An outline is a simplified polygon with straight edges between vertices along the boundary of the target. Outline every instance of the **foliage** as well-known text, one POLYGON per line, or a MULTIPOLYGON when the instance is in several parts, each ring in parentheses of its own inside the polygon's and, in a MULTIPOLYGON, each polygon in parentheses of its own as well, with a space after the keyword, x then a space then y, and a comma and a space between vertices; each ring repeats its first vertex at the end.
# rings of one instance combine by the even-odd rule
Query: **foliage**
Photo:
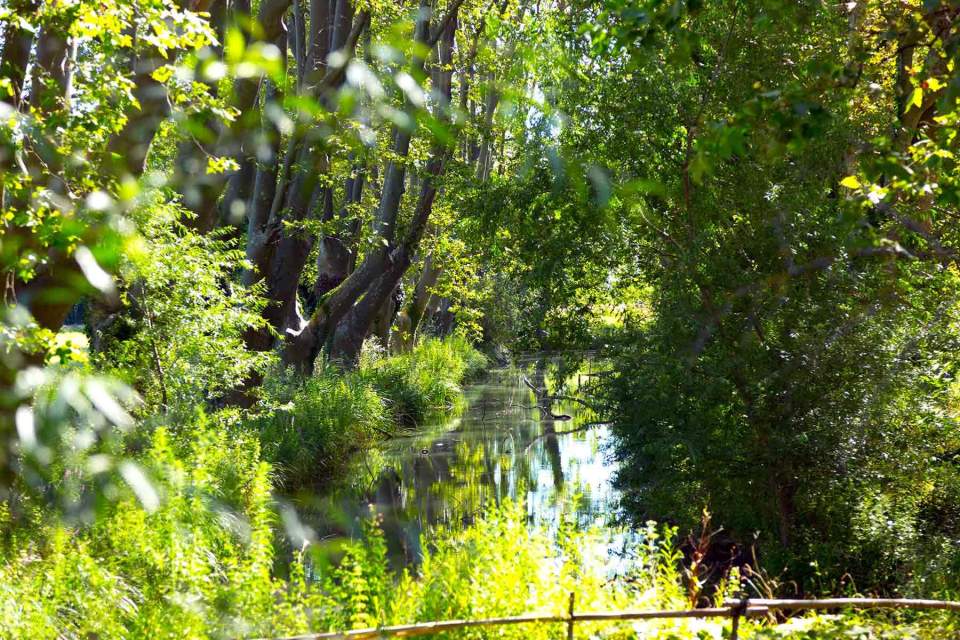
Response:
MULTIPOLYGON (((129 69, 117 63, 199 49, 216 40, 206 20, 197 12, 164 0, 137 2, 108 2, 95 6, 83 3, 11 2, 0 7, 0 21, 4 34, 0 103, 0 264, 5 283, 0 341, 0 432, 4 438, 0 458, 0 494, 14 505, 17 501, 15 486, 23 480, 17 459, 17 447, 36 444, 56 452, 63 431, 88 428, 82 415, 78 426, 67 422, 75 416, 59 415, 60 428, 32 431, 30 410, 39 377, 52 377, 37 370, 50 359, 61 355, 56 336, 71 306, 84 294, 112 299, 117 289, 110 275, 129 248, 130 229, 121 216, 133 206, 139 187, 121 168, 124 151, 135 157, 129 124, 132 106, 143 107, 129 69), (24 431, 51 439, 42 443, 20 442, 16 433, 24 431), (135 19, 151 26, 141 39, 129 27, 135 19), (85 52, 79 64, 68 65, 69 50, 85 52), (35 35, 39 54, 30 65, 35 35)), ((106 387, 93 380, 87 389, 97 389, 94 412, 117 400, 106 396, 106 387)), ((77 394, 72 399, 81 414, 86 403, 77 394)), ((39 491, 51 498, 49 482, 39 491)), ((53 459, 34 458, 45 466, 53 459)))
POLYGON ((408 427, 415 427, 455 412, 461 404, 461 383, 469 381, 480 373, 486 365, 486 359, 464 338, 455 336, 443 340, 435 339, 426 339, 409 353, 381 358, 372 353, 366 360, 366 369, 361 365, 361 377, 375 388, 386 400, 395 423, 408 427))
MULTIPOLYGON (((367 521, 364 538, 348 542, 339 565, 318 577, 307 570, 306 558, 294 561, 290 580, 284 584, 270 578, 269 514, 265 465, 256 463, 255 443, 233 444, 201 421, 202 434, 189 451, 179 449, 176 435, 158 429, 149 452, 154 472, 166 467, 172 478, 162 483, 166 504, 149 516, 127 499, 118 503, 113 514, 94 530, 81 536, 58 527, 42 543, 50 553, 37 560, 37 542, 11 554, 3 567, 0 606, 3 635, 14 637, 121 637, 195 638, 290 634, 435 620, 497 617, 533 611, 563 616, 572 590, 579 610, 681 608, 685 603, 669 529, 661 534, 652 524, 644 530, 644 543, 632 549, 631 568, 612 582, 604 561, 609 538, 596 531, 578 532, 564 524, 559 548, 548 533, 529 529, 522 504, 509 504, 490 510, 467 529, 434 531, 418 569, 397 574, 389 566, 376 518, 367 521), (177 457, 192 455, 200 463, 191 471, 177 457), (226 504, 241 509, 237 512, 223 511, 226 504)), ((741 632, 745 638, 888 638, 899 623, 898 637, 933 637, 948 630, 951 620, 936 615, 914 628, 907 620, 885 622, 857 616, 812 616, 776 626, 748 625, 741 632)), ((721 621, 664 620, 636 625, 646 636, 678 640, 724 637, 726 623, 721 621)), ((563 625, 487 627, 450 634, 444 637, 566 638, 563 625)), ((621 623, 578 623, 575 637, 635 637, 633 625, 621 623)))
POLYGON ((468 185, 464 195, 469 216, 462 223, 487 269, 483 284, 487 292, 480 304, 485 341, 495 344, 510 344, 519 349, 545 349, 589 345, 597 315, 605 305, 614 303, 616 293, 610 277, 619 270, 619 263, 631 233, 620 223, 621 202, 609 200, 607 178, 600 167, 556 157, 556 150, 546 146, 550 131, 540 130, 525 153, 525 164, 517 168, 517 175, 491 178, 488 182, 468 185))
MULTIPOLYGON (((960 9, 955 1, 575 0, 568 2, 181 2, 174 0, 0 0, 0 274, 5 285, 0 333, 0 627, 5 635, 49 637, 229 637, 546 610, 562 613, 574 587, 583 607, 672 606, 683 596, 681 553, 646 518, 692 527, 706 506, 726 529, 729 561, 766 585, 805 593, 858 591, 942 595, 960 590, 960 432, 957 369, 960 174, 956 165, 960 111, 960 9), (537 351, 602 346, 614 369, 599 377, 597 405, 613 419, 620 484, 641 542, 627 578, 607 581, 599 532, 530 530, 520 505, 502 505, 466 528, 430 532, 420 566, 399 575, 390 567, 375 517, 330 568, 312 557, 281 558, 272 491, 339 482, 350 459, 399 427, 413 429, 458 411, 462 385, 487 363, 467 337, 537 351), (58 331, 81 298, 87 310, 82 340, 58 331)), ((812 618, 744 630, 760 637, 886 637, 889 624, 852 617, 812 618)), ((720 623, 661 622, 641 630, 659 637, 722 637, 720 623)), ((498 629, 497 636, 554 637, 562 628, 498 629)), ((634 629, 583 627, 579 635, 628 636, 634 629)), ((733 569, 717 592, 742 587, 733 569)), ((685 571, 699 593, 700 565, 685 571)), ((567 390, 563 368, 553 391, 567 390)))
POLYGON ((10 637, 85 637, 92 633, 102 637, 206 637, 246 633, 248 619, 269 614, 274 586, 269 575, 273 558, 269 467, 260 461, 256 439, 231 433, 230 426, 198 415, 188 429, 156 429, 142 458, 158 500, 145 511, 127 491, 121 491, 109 508, 92 526, 74 530, 52 520, 39 535, 6 550, 2 583, 3 635, 10 637))
MULTIPOLYGON (((953 583, 950 570, 935 578, 927 572, 955 532, 926 518, 936 483, 954 484, 957 423, 951 400, 955 383, 956 269, 934 250, 950 237, 923 221, 944 206, 901 195, 896 202, 849 174, 860 158, 865 172, 888 185, 896 174, 930 180, 901 165, 907 145, 929 146, 951 132, 912 121, 903 83, 950 64, 955 34, 940 29, 930 41, 920 38, 948 7, 937 2, 898 11, 884 2, 850 5, 845 14, 823 4, 796 5, 765 1, 733 3, 733 12, 716 3, 663 5, 642 16, 615 2, 590 28, 592 64, 609 61, 614 65, 573 104, 602 107, 602 117, 582 106, 582 145, 601 144, 605 157, 613 158, 640 246, 629 279, 652 286, 647 312, 631 320, 612 351, 617 371, 606 386, 619 437, 620 481, 638 518, 661 517, 692 527, 705 504, 728 529, 749 561, 751 545, 763 566, 796 582, 799 591, 836 592, 845 588, 934 592, 953 583), (614 149, 607 118, 621 115, 637 123, 636 145, 614 149), (904 48, 922 41, 930 47, 903 65, 904 48), (613 81, 625 73, 637 76, 640 90, 613 81), (887 163, 878 179, 877 157, 885 152, 887 163), (864 202, 845 197, 851 189, 863 193, 864 202)), ((953 112, 956 98, 946 92, 933 111, 953 112)))
POLYGON ((264 304, 258 288, 241 287, 231 281, 235 270, 247 262, 236 241, 222 234, 200 234, 183 224, 183 212, 154 193, 146 196, 131 216, 138 224, 139 238, 127 253, 119 271, 126 288, 121 292, 119 308, 110 309, 96 304, 90 305, 88 323, 96 341, 98 364, 137 389, 146 402, 145 412, 193 411, 193 407, 226 394, 241 380, 255 372, 263 372, 272 360, 271 354, 251 353, 244 348, 243 334, 264 324, 259 312, 264 304))

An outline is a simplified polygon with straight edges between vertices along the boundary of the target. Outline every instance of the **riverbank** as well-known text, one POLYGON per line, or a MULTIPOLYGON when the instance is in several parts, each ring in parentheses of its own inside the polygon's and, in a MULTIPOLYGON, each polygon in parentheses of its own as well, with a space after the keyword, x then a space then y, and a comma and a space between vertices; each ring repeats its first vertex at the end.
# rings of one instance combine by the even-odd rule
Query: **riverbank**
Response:
POLYGON ((276 481, 283 490, 311 489, 321 490, 340 480, 355 454, 370 449, 383 440, 455 414, 462 406, 463 384, 476 378, 487 366, 487 359, 465 339, 455 336, 444 340, 426 339, 407 353, 389 356, 375 350, 364 351, 358 370, 345 371, 326 363, 310 379, 298 380, 276 375, 267 390, 269 400, 265 411, 251 421, 251 428, 260 435, 264 457, 273 464, 276 481))
POLYGON ((524 501, 530 522, 555 533, 562 517, 571 518, 579 530, 610 523, 618 511, 620 496, 612 485, 613 466, 607 458, 609 431, 589 408, 572 400, 557 401, 552 407, 563 419, 553 419, 541 411, 527 383, 532 378, 545 385, 548 378, 551 392, 574 398, 584 394, 577 373, 566 375, 564 364, 583 374, 586 381, 594 366, 590 359, 562 358, 548 354, 517 355, 512 364, 490 368, 481 379, 464 387, 464 408, 452 419, 439 419, 384 441, 370 451, 349 471, 349 482, 319 499, 309 495, 297 506, 303 520, 323 538, 355 537, 361 533, 358 524, 373 508, 380 517, 390 558, 396 568, 416 569, 434 527, 463 528, 492 505, 524 501), (557 388, 557 377, 565 377, 563 388, 557 388), (567 504, 572 496, 577 496, 575 503, 567 504))
MULTIPOLYGON (((461 510, 453 523, 433 523, 416 568, 397 570, 390 559, 384 521, 378 516, 360 518, 362 533, 336 544, 337 565, 325 564, 333 549, 322 539, 314 538, 291 511, 274 501, 280 475, 268 461, 270 439, 228 413, 207 416, 199 412, 191 422, 156 428, 138 458, 155 500, 120 494, 116 501, 102 505, 93 524, 45 519, 35 510, 30 526, 9 527, 9 513, 1 512, 3 562, 0 566, 0 638, 251 638, 442 619, 515 615, 534 611, 564 614, 570 591, 576 591, 578 608, 600 610, 631 608, 683 608, 687 592, 675 531, 650 525, 625 546, 625 530, 583 521, 578 500, 552 493, 553 515, 531 524, 529 493, 502 494, 472 504, 479 509, 464 527, 461 510), (280 552, 279 538, 300 551, 291 559, 280 552)), ((466 375, 470 367, 453 365, 448 356, 460 348, 434 343, 399 359, 379 358, 337 380, 331 371, 298 389, 292 397, 312 399, 316 407, 336 406, 337 394, 320 393, 331 385, 364 390, 358 397, 377 396, 383 408, 398 412, 403 394, 387 395, 386 379, 395 390, 434 380, 433 373, 466 375)), ((843 637, 859 618, 808 618, 785 626, 747 627, 740 637, 784 638, 843 637)), ((528 450, 545 458, 532 475, 550 475, 546 484, 558 489, 552 469, 563 469, 577 450, 551 447, 548 426, 531 418, 522 423, 532 439, 525 443, 507 438, 514 445, 507 453, 528 450)), ((643 632, 683 640, 724 637, 722 621, 679 620, 645 624, 643 632)), ((557 624, 473 632, 471 637, 554 639, 565 632, 557 624)), ((637 631, 629 622, 602 626, 578 625, 576 637, 634 637, 637 631)), ((455 408, 454 386, 436 383, 432 401, 419 405, 444 411, 455 408)), ((499 397, 520 410, 530 402, 529 390, 499 397)), ((305 434, 315 433, 301 424, 310 413, 295 406, 286 409, 305 434)), ((318 422, 316 434, 331 434, 338 421, 318 422)), ((477 406, 483 422, 502 408, 477 406)), ((950 619, 931 617, 933 628, 944 630, 950 619)), ((721 592, 730 595, 741 585, 733 578, 721 592)), ((857 638, 881 637, 868 628, 857 638)), ((468 466, 471 456, 448 468, 468 466)))
MULTIPOLYGON (((120 470, 130 486, 114 483, 104 489, 111 499, 86 505, 83 486, 60 514, 35 506, 26 492, 15 517, 8 504, 0 502, 0 637, 21 638, 176 638, 243 637, 253 630, 269 633, 302 630, 310 608, 291 594, 296 584, 277 578, 273 570, 289 566, 289 558, 279 558, 280 540, 297 549, 310 541, 287 510, 278 507, 275 496, 295 488, 328 483, 350 463, 351 454, 391 434, 456 411, 461 401, 461 383, 482 371, 486 359, 464 339, 426 340, 408 353, 391 357, 366 351, 357 371, 344 372, 329 366, 300 384, 276 375, 266 390, 263 408, 249 415, 233 410, 208 414, 198 407, 191 418, 150 416, 118 446, 138 451, 120 470), (278 599, 291 598, 285 612, 277 609, 278 599), (284 621, 296 609, 299 622, 284 621)), ((96 462, 81 451, 64 465, 64 478, 96 462)), ((297 563, 279 573, 297 575, 297 563)))

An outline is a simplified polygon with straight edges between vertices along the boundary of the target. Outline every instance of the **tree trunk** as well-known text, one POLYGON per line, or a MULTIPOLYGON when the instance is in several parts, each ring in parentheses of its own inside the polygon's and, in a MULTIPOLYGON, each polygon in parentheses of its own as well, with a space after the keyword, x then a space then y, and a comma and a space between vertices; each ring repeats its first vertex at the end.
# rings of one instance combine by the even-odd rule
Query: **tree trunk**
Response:
POLYGON ((428 163, 427 174, 422 181, 420 195, 413 219, 403 243, 392 255, 388 267, 358 302, 351 308, 335 331, 333 344, 330 356, 349 366, 356 365, 363 341, 368 334, 376 316, 412 262, 412 256, 421 239, 431 212, 436 194, 436 178, 442 174, 448 150, 435 148, 434 155, 428 163))
MULTIPOLYGON (((249 77, 235 80, 231 102, 238 112, 236 120, 228 124, 223 123, 217 114, 208 111, 194 121, 200 131, 192 130, 179 146, 174 168, 173 184, 181 193, 184 206, 195 215, 186 221, 187 225, 201 232, 208 232, 221 223, 238 222, 246 211, 243 204, 250 195, 250 188, 254 180, 254 137, 250 133, 257 130, 259 121, 256 105, 260 84, 249 77), (207 173, 206 168, 209 157, 233 157, 240 167, 231 173, 207 173)), ((250 14, 250 0, 239 0, 233 3, 227 13, 225 3, 221 0, 214 4, 211 19, 217 32, 223 33, 230 25, 243 33, 250 14)), ((275 42, 283 29, 282 18, 292 0, 269 0, 261 3, 258 15, 261 36, 265 42, 275 42)), ((208 88, 214 96, 217 92, 215 83, 208 88)))
MULTIPOLYGON (((355 327, 362 327, 363 334, 356 345, 350 340, 349 352, 357 354, 376 314, 410 262, 409 248, 406 242, 399 247, 395 246, 396 224, 402 197, 406 167, 403 160, 409 153, 411 132, 397 128, 394 132, 393 151, 401 160, 390 160, 385 178, 375 229, 384 242, 369 252, 363 263, 320 301, 309 322, 299 331, 290 332, 283 352, 284 362, 305 373, 311 372, 316 356, 329 339, 336 336, 341 321, 355 327), (346 318, 355 308, 363 309, 350 318, 346 318)), ((443 23, 445 30, 432 35, 430 31, 430 12, 427 0, 421 0, 421 9, 418 13, 414 40, 422 45, 434 45, 453 23, 452 18, 461 2, 455 2, 443 23)), ((411 63, 413 77, 423 76, 426 60, 415 54, 411 63)), ((416 213, 410 230, 418 228, 416 242, 422 234, 422 226, 416 213)), ((429 199, 431 208, 433 196, 431 192, 429 199)), ((449 100, 449 86, 446 93, 449 100)))
MULTIPOLYGON (((248 228, 247 256, 254 267, 245 278, 248 285, 263 283, 267 304, 262 313, 267 326, 249 330, 244 337, 248 350, 265 351, 273 348, 275 334, 295 336, 302 334, 307 324, 300 312, 297 297, 298 287, 313 241, 303 230, 289 229, 288 224, 301 222, 307 217, 322 175, 329 169, 327 156, 316 149, 319 142, 311 137, 311 132, 298 131, 293 135, 287 145, 284 162, 280 174, 276 175, 276 162, 258 169, 248 228)), ((361 11, 347 37, 344 49, 350 55, 369 20, 369 14, 361 11)), ((331 70, 313 90, 319 93, 334 88, 343 81, 342 70, 331 70)), ((243 402, 249 402, 249 389, 259 384, 259 379, 246 380, 237 397, 243 402)), ((312 361, 303 367, 312 367, 312 361)))
POLYGON ((338 234, 324 236, 321 241, 317 257, 317 277, 311 292, 311 313, 315 310, 317 302, 326 294, 343 282, 353 269, 357 238, 359 230, 359 219, 355 218, 348 226, 345 222, 351 214, 350 205, 358 204, 362 197, 364 174, 362 167, 355 165, 353 175, 347 178, 344 187, 344 202, 338 214, 339 223, 341 228, 338 234))
MULTIPOLYGON (((24 28, 20 20, 7 20, 4 33, 2 58, 0 56, 0 76, 8 80, 10 93, 9 100, 15 109, 20 109, 23 88, 26 77, 26 71, 33 42, 33 33, 29 30, 24 28)), ((8 4, 14 15, 27 20, 36 12, 39 3, 35 0, 13 0, 8 4)), ((5 95, 4 102, 8 99, 5 95)))
MULTIPOLYGON (((335 331, 330 356, 350 367, 357 363, 362 344, 378 314, 410 265, 414 254, 426 229, 437 191, 437 179, 442 175, 450 149, 434 145, 421 182, 419 198, 410 225, 400 246, 392 254, 388 267, 358 302, 351 308, 335 331)), ((456 20, 450 20, 444 24, 438 43, 438 72, 435 77, 437 94, 442 98, 439 117, 445 117, 443 112, 450 104, 452 85, 452 72, 451 67, 456 29, 456 20)), ((383 203, 394 196, 385 187, 383 203)), ((389 228, 382 229, 393 238, 393 230, 389 228)), ((401 172, 399 179, 401 186, 404 179, 401 172)))
POLYGON ((428 309, 436 297, 432 290, 442 272, 442 268, 436 264, 432 251, 424 260, 423 268, 413 293, 407 312, 409 323, 410 342, 411 346, 416 343, 416 338, 422 323, 427 314, 428 309))

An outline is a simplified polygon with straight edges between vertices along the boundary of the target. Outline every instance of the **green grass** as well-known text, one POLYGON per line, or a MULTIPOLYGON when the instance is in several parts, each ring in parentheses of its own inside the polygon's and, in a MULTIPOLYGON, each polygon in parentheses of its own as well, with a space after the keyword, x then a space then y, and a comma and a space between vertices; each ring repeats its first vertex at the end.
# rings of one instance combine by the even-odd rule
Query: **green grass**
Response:
POLYGON ((270 384, 276 405, 270 412, 256 419, 252 425, 260 435, 265 457, 275 465, 280 484, 286 489, 308 486, 322 486, 342 476, 353 454, 367 448, 400 429, 410 428, 447 417, 456 412, 462 400, 462 384, 483 369, 487 360, 463 338, 455 337, 444 340, 428 339, 406 354, 384 357, 366 353, 357 371, 345 372, 326 364, 309 380, 299 383, 280 376, 270 384))
POLYGON ((486 358, 461 337, 452 337, 444 340, 428 339, 421 343, 409 353, 380 359, 371 358, 364 361, 360 370, 361 378, 373 386, 387 402, 395 423, 401 426, 414 427, 449 416, 458 410, 462 401, 462 383, 473 379, 487 364, 486 358))
MULTIPOLYGON (((159 506, 148 513, 131 494, 118 486, 116 500, 104 506, 93 525, 73 527, 51 521, 37 528, 32 538, 7 545, 0 568, 0 638, 201 638, 242 634, 246 617, 258 618, 269 614, 269 601, 278 586, 270 575, 273 559, 271 485, 268 465, 261 461, 256 439, 230 430, 228 425, 200 416, 185 430, 156 429, 140 461, 160 499, 159 506)), ((0 521, 0 530, 6 530, 10 523, 0 521)))

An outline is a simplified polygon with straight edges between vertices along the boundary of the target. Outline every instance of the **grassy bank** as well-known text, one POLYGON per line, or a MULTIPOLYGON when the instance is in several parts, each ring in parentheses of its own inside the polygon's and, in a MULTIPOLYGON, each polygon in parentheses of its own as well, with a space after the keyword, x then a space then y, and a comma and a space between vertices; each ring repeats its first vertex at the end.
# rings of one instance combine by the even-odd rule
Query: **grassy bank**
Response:
POLYGON ((387 357, 376 351, 365 352, 358 370, 346 372, 328 364, 306 381, 298 382, 278 376, 268 390, 273 399, 269 411, 253 421, 253 427, 260 434, 265 457, 273 463, 278 481, 286 488, 324 485, 341 475, 352 455, 403 429, 410 429, 456 413, 462 400, 462 384, 477 375, 485 367, 486 359, 465 339, 454 337, 445 340, 427 339, 408 353, 387 357))
MULTIPOLYGON (((144 418, 145 427, 123 437, 116 447, 140 451, 134 459, 142 473, 141 492, 133 493, 137 483, 113 483, 102 493, 111 498, 86 505, 68 517, 44 509, 42 500, 21 504, 15 517, 3 502, 0 511, 0 638, 143 638, 242 637, 255 630, 283 632, 303 629, 310 607, 296 595, 296 587, 273 578, 280 529, 273 496, 279 489, 325 483, 346 467, 351 453, 401 428, 410 428, 455 412, 461 400, 461 385, 482 370, 486 361, 465 339, 426 340, 409 353, 391 357, 368 351, 359 370, 347 372, 328 367, 304 382, 276 377, 265 395, 266 408, 253 418, 228 411, 210 415, 185 409, 144 418)), ((77 477, 96 460, 79 452, 62 470, 64 478, 77 477)), ((80 486, 78 505, 86 490, 80 486)))

